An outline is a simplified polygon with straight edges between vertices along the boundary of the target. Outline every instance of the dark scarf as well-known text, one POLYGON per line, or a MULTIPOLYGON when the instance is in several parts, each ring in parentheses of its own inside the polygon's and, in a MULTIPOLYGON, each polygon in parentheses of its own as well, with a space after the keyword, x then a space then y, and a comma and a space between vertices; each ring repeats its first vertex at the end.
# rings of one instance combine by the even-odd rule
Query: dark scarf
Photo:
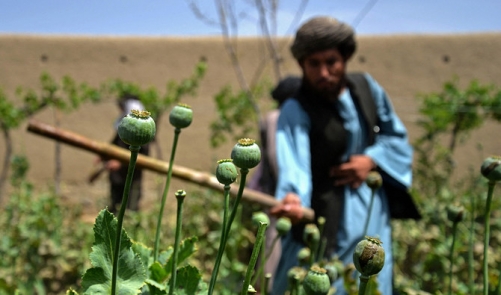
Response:
MULTIPOLYGON (((324 217, 326 221, 323 231, 323 236, 327 242, 326 253, 333 253, 336 248, 336 239, 340 221, 343 215, 344 201, 344 186, 333 186, 335 179, 329 176, 331 167, 342 164, 342 158, 346 151, 348 136, 343 124, 343 120, 339 114, 333 103, 329 101, 303 81, 302 86, 295 97, 310 118, 311 126, 309 135, 310 139, 311 170, 312 176, 312 189, 311 208, 314 210, 316 219, 320 216, 324 217)), ((356 106, 360 114, 360 99, 352 83, 348 80, 347 85, 356 106)), ((305 224, 300 224, 293 227, 293 235, 297 241, 303 242, 303 232, 305 224)), ((370 144, 372 144, 374 139, 374 134, 370 134, 370 144)), ((364 122, 372 122, 375 120, 367 120, 364 113, 364 122)), ((367 130, 373 130, 372 127, 366 126, 367 130)))

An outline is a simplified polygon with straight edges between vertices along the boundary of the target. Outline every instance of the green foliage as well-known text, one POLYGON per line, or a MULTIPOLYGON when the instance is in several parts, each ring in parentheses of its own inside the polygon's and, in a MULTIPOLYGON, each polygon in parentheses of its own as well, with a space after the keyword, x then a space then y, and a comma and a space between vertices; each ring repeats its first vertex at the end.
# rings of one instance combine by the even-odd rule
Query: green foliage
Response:
MULTIPOLYGON (((188 217, 183 222, 183 232, 189 236, 193 235, 198 237, 197 247, 201 250, 194 255, 192 263, 198 268, 203 275, 205 281, 209 281, 218 249, 221 234, 223 218, 222 210, 224 201, 221 193, 209 190, 195 190, 190 193, 190 206, 186 206, 184 215, 188 217)), ((252 242, 254 238, 254 233, 242 224, 242 218, 237 216, 234 221, 231 229, 223 258, 219 270, 218 282, 215 287, 214 294, 235 294, 240 291, 241 285, 250 255, 252 250, 252 242)), ((242 213, 240 210, 239 213, 240 217, 242 213)))
POLYGON ((177 103, 184 97, 189 95, 194 97, 201 81, 205 75, 207 68, 207 64, 203 61, 199 61, 195 66, 194 70, 191 76, 180 81, 171 80, 167 82, 165 92, 163 95, 154 87, 143 88, 138 84, 132 82, 124 81, 120 79, 115 79, 103 85, 103 91, 117 97, 121 97, 126 94, 137 95, 147 110, 151 113, 151 117, 160 125, 159 121, 162 116, 172 105, 177 103))
POLYGON ((52 77, 49 73, 43 72, 40 77, 40 83, 41 91, 39 92, 29 88, 17 87, 16 95, 23 100, 23 105, 20 110, 23 114, 26 117, 30 116, 46 107, 51 106, 64 111, 72 111, 77 109, 82 103, 89 102, 97 103, 101 101, 101 92, 96 88, 90 86, 86 83, 77 83, 74 79, 69 76, 62 77, 61 81, 58 81, 52 77))
POLYGON ((255 131, 258 126, 260 113, 256 104, 253 98, 259 98, 264 96, 268 93, 271 86, 268 82, 264 81, 252 88, 250 93, 244 90, 239 90, 235 93, 233 89, 228 85, 222 88, 214 97, 217 113, 217 118, 210 124, 211 136, 211 147, 217 147, 226 142, 229 138, 235 141, 241 138, 249 137, 249 134, 255 131))
MULTIPOLYGON (((462 177, 453 178, 456 167, 456 161, 454 152, 458 145, 466 143, 469 135, 484 124, 489 119, 499 121, 501 117, 501 91, 492 85, 483 85, 473 80, 464 90, 459 87, 457 78, 444 84, 442 92, 421 95, 420 119, 418 123, 422 130, 422 135, 414 142, 415 154, 413 195, 424 218, 420 221, 406 220, 393 221, 393 241, 396 281, 398 288, 405 294, 426 294, 422 292, 435 294, 447 291, 450 248, 452 241, 452 223, 447 219, 446 206, 450 204, 463 205, 467 213, 465 220, 459 223, 453 263, 453 294, 473 294, 482 288, 482 242, 484 235, 483 225, 487 187, 487 181, 480 176, 479 169, 484 157, 479 153, 478 166, 462 173, 462 177)), ((501 244, 500 236, 492 235, 489 251, 489 265, 495 269, 501 258, 495 249, 501 244)), ((499 284, 499 273, 492 270, 490 280, 493 287, 499 284)), ((492 233, 500 229, 499 219, 493 218, 492 233)), ((492 208, 500 208, 501 202, 500 198, 494 198, 492 208)), ((499 216, 500 212, 495 210, 494 216, 499 216)))
MULTIPOLYGON (((113 214, 103 209, 98 216, 94 226, 95 240, 90 257, 91 262, 94 267, 86 271, 83 277, 82 286, 84 290, 84 294, 109 294, 111 290, 111 268, 114 248, 112 248, 117 237, 117 221, 113 214)), ((137 294, 137 290, 142 287, 146 278, 146 272, 140 256, 135 254, 132 249, 132 242, 122 228, 121 242, 119 251, 117 293, 122 295, 131 294, 137 294)))
MULTIPOLYGON (((147 294, 166 294, 167 282, 172 270, 172 257, 173 251, 172 246, 160 254, 159 261, 153 261, 152 249, 147 247, 143 244, 132 241, 123 228, 122 230, 118 269, 117 294, 137 294, 142 287, 147 284, 148 288, 142 291, 147 294)), ((82 286, 85 294, 109 294, 111 290, 111 269, 113 253, 113 247, 116 236, 117 221, 113 214, 103 209, 98 216, 94 225, 95 241, 90 257, 93 267, 87 270, 83 277, 82 286)), ((176 286, 177 294, 191 294, 207 288, 201 279, 201 275, 197 269, 187 264, 177 269, 179 277, 176 286)), ((185 262, 190 256, 196 252, 196 236, 184 240, 181 244, 178 259, 179 264, 185 262)))
POLYGON ((52 194, 44 194, 36 196, 33 192, 33 186, 25 180, 24 176, 29 165, 23 156, 14 156, 13 167, 13 182, 17 184, 8 201, 0 213, 0 227, 2 231, 0 238, 0 252, 3 256, 0 260, 0 294, 45 294, 57 294, 64 291, 71 285, 75 285, 86 265, 87 246, 91 244, 90 230, 80 222, 81 210, 76 207, 63 208, 60 204, 57 197, 52 194))
POLYGON ((59 83, 48 73, 45 72, 40 75, 40 85, 41 89, 40 93, 30 88, 17 87, 16 95, 22 103, 21 105, 14 105, 7 97, 4 92, 0 89, 0 126, 2 129, 9 130, 13 128, 17 128, 21 122, 36 113, 48 106, 53 106, 58 109, 69 111, 77 109, 83 103, 88 101, 95 102, 99 102, 101 98, 99 90, 90 86, 85 83, 78 84, 70 76, 64 76, 59 83))
POLYGON ((417 124, 422 130, 422 134, 414 143, 416 158, 414 170, 415 182, 418 186, 418 190, 430 194, 438 194, 443 187, 447 187, 455 169, 454 152, 458 145, 464 143, 473 130, 478 129, 490 118, 501 122, 501 91, 492 85, 483 85, 476 81, 471 81, 467 88, 463 90, 458 87, 459 82, 457 78, 445 83, 442 92, 420 95, 421 106, 419 110, 421 117, 417 124))

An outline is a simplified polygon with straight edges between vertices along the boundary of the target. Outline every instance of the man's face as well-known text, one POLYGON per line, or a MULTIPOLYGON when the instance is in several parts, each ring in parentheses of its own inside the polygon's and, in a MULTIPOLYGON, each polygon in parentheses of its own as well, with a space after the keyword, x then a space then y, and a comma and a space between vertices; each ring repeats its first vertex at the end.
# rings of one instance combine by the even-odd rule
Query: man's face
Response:
POLYGON ((337 49, 326 49, 328 50, 319 51, 309 55, 302 61, 301 65, 303 72, 305 78, 314 89, 322 93, 329 94, 340 90, 341 84, 344 80, 346 68, 346 62, 340 53, 337 49))

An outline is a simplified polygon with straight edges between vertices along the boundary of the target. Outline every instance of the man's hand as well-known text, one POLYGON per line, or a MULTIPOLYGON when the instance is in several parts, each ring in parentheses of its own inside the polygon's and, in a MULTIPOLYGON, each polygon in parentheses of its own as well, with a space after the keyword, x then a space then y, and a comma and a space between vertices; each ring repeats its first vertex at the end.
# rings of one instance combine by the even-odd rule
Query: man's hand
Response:
POLYGON ((117 160, 113 159, 111 160, 106 161, 105 166, 108 171, 115 171, 119 170, 121 166, 121 162, 117 160))
POLYGON ((292 224, 296 224, 302 220, 303 216, 303 211, 300 200, 299 196, 293 193, 288 193, 285 197, 280 204, 270 209, 270 214, 277 217, 287 217, 290 219, 292 224))
POLYGON ((336 178, 334 185, 338 186, 345 185, 349 185, 353 188, 357 188, 364 182, 367 177, 369 173, 375 166, 375 164, 371 158, 365 155, 355 155, 350 157, 349 161, 338 166, 331 167, 330 176, 336 178))

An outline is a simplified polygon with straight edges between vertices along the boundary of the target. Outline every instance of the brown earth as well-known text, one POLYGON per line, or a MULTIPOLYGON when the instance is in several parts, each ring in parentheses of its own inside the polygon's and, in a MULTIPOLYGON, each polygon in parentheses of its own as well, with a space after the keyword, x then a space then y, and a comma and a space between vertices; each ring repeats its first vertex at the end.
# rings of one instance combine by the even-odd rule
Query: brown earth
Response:
MULTIPOLYGON (((212 171, 216 160, 228 157, 232 142, 216 150, 210 148, 208 126, 215 117, 213 95, 225 85, 238 86, 230 61, 220 38, 168 38, 39 36, 0 35, 0 86, 11 99, 15 101, 15 89, 20 86, 39 89, 39 76, 44 70, 58 79, 67 74, 79 82, 86 82, 95 86, 111 78, 119 78, 157 88, 163 93, 167 81, 174 79, 178 81, 191 75, 196 62, 203 56, 208 62, 208 71, 195 98, 186 98, 183 102, 191 105, 195 115, 193 125, 181 133, 176 158, 176 164, 203 171, 212 171)), ((412 141, 419 132, 416 124, 418 117, 416 94, 441 90, 442 84, 456 75, 463 87, 473 79, 478 79, 482 83, 494 83, 501 86, 499 54, 501 50, 501 33, 457 35, 376 36, 359 36, 359 48, 350 65, 350 71, 369 71, 385 88, 392 99, 395 108, 408 129, 412 141)), ((65 145, 62 150, 63 172, 61 191, 65 199, 82 204, 92 215, 107 204, 107 177, 102 177, 93 185, 87 184, 86 179, 93 169, 96 156, 65 145)), ((24 154, 29 158, 31 166, 29 177, 41 190, 48 189, 53 182, 54 168, 54 142, 27 132, 25 124, 13 133, 15 152, 24 154)), ((62 115, 62 127, 100 141, 109 141, 113 134, 112 125, 118 114, 115 102, 111 99, 97 105, 86 104, 77 111, 62 115)), ((499 125, 489 121, 485 126, 473 134, 468 143, 457 150, 459 171, 463 171, 472 165, 475 169, 486 155, 500 154, 499 125), (477 144, 483 145, 483 153, 477 151, 477 144)), ((250 79, 267 53, 260 39, 247 38, 238 40, 238 53, 246 77, 250 79)), ((163 186, 164 179, 147 172, 146 191, 143 207, 155 206, 158 196, 158 187, 163 186)), ((165 118, 159 126, 159 137, 164 157, 169 157, 174 132, 165 118)), ((299 69, 287 50, 290 39, 280 39, 283 55, 282 74, 299 74, 299 69)), ((54 112, 48 109, 36 115, 35 119, 52 124, 54 120, 54 112)), ((194 186, 174 180, 170 190, 194 186)), ((264 76, 273 81, 270 69, 266 67, 264 76)), ((270 107, 269 99, 264 99, 261 104, 265 109, 270 107)), ((4 141, 0 138, 0 155, 4 154, 4 141)))

